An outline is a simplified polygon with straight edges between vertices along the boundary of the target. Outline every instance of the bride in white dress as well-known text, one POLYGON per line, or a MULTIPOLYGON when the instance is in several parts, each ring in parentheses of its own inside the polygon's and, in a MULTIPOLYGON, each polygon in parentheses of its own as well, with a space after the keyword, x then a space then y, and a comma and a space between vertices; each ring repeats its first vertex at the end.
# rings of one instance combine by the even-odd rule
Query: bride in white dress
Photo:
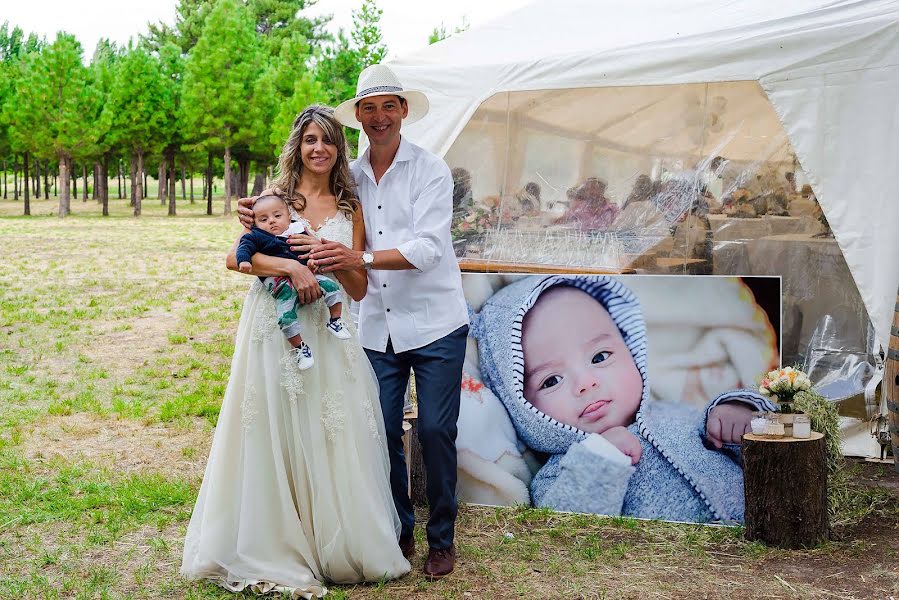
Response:
MULTIPOLYGON (((328 310, 321 299, 298 309, 303 339, 313 350, 316 364, 309 370, 299 371, 293 351, 278 328, 275 300, 255 277, 240 317, 230 375, 201 489, 187 530, 181 572, 186 578, 210 580, 232 591, 281 592, 295 598, 323 597, 326 592, 323 582, 350 583, 396 578, 411 570, 398 545, 400 527, 389 484, 389 464, 376 380, 348 318, 344 319, 354 337, 341 341, 327 332, 328 310)), ((312 106, 299 115, 281 156, 279 184, 291 183, 301 199, 299 219, 304 220, 313 237, 300 236, 302 244, 313 245, 326 238, 355 248, 365 244, 360 208, 342 199, 341 172, 347 174, 344 133, 326 108, 312 106)), ((288 275, 296 283, 297 266, 284 259, 256 255, 253 260, 255 275, 288 275)), ((365 291, 364 271, 357 273, 339 273, 337 279, 354 297, 365 291)))

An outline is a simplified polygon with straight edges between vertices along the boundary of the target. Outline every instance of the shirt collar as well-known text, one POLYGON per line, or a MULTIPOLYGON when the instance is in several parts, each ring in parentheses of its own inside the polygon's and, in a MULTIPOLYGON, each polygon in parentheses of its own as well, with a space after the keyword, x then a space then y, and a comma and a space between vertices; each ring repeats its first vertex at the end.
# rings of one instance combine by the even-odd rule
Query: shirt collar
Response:
MULTIPOLYGON (((414 158, 411 143, 407 141, 405 137, 401 136, 400 144, 393 161, 385 172, 385 175, 391 171, 395 165, 401 162, 406 162, 410 161, 414 158)), ((370 155, 371 147, 369 144, 362 156, 357 159, 363 172, 370 178, 372 182, 376 182, 370 160, 370 155)))

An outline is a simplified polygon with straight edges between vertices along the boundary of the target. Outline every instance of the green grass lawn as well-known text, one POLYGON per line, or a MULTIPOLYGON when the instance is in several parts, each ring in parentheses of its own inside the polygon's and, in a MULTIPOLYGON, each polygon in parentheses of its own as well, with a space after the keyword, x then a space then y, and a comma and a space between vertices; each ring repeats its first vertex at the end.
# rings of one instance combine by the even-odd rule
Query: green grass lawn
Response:
MULTIPOLYGON (((20 217, 22 202, 0 201, 0 232, 8 253, 0 263, 0 598, 234 598, 213 585, 182 581, 178 576, 183 536, 200 482, 227 380, 237 319, 250 279, 224 270, 224 253, 240 230, 235 217, 221 217, 223 199, 215 199, 215 216, 205 216, 205 203, 179 201, 177 218, 168 217, 151 192, 140 219, 131 218, 127 201, 111 200, 111 217, 102 218, 96 201, 72 200, 73 215, 58 220, 55 201, 33 201, 31 218, 20 217)), ((809 598, 830 597, 885 598, 899 594, 899 496, 889 489, 897 477, 880 466, 861 469, 853 481, 838 482, 845 497, 838 540, 808 551, 786 552, 743 541, 741 530, 555 514, 539 510, 462 507, 458 530, 460 565, 453 577, 429 584, 418 572, 395 582, 332 589, 333 598, 809 598)))

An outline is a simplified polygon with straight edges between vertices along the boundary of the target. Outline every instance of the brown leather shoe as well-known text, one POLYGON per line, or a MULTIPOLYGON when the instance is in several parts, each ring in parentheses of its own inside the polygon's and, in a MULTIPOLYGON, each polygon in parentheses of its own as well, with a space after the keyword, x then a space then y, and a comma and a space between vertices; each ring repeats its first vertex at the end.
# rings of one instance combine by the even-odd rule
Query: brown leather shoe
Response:
POLYGON ((407 560, 411 560, 415 555, 415 540, 413 535, 408 536, 401 536, 399 540, 399 545, 403 555, 407 560))
POLYGON ((424 566, 423 571, 426 577, 431 580, 436 580, 442 578, 451 573, 454 569, 456 557, 455 551, 455 547, 451 546, 450 548, 442 549, 429 548, 428 556, 424 566))

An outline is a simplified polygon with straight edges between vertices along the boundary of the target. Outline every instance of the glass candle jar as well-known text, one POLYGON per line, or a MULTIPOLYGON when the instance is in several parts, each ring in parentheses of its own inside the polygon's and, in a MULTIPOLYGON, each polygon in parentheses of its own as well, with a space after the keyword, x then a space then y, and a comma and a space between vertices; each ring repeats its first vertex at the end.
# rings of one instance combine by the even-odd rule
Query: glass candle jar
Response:
POLYGON ((751 421, 751 427, 753 435, 764 435, 766 427, 767 422, 766 413, 762 411, 753 412, 753 417, 751 421))
POLYGON ((769 413, 766 418, 766 422, 765 435, 781 437, 784 435, 784 425, 780 422, 778 413, 769 413))
POLYGON ((805 439, 809 438, 811 433, 810 415, 802 414, 798 414, 794 416, 793 429, 793 438, 805 439))

